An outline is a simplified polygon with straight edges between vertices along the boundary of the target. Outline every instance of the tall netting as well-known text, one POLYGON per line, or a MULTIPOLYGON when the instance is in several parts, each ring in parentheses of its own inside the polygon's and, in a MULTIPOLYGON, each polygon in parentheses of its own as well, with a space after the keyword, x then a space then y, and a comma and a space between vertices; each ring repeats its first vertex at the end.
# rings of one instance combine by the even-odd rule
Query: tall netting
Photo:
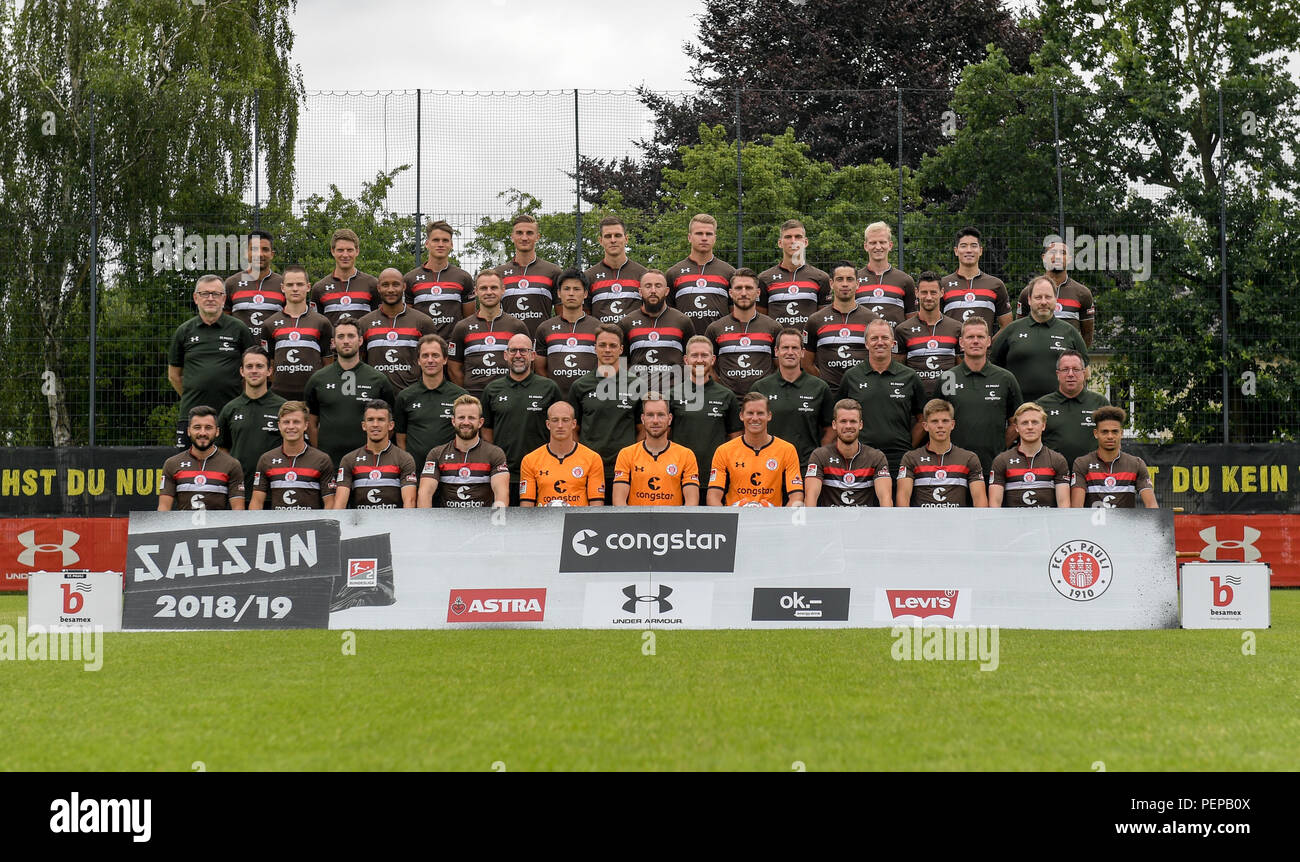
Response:
MULTIPOLYGON (((161 178, 122 172, 122 154, 101 141, 92 175, 87 138, 75 155, 37 147, 14 177, 2 177, 0 219, 13 239, 0 254, 0 327, 8 368, 0 404, 0 440, 9 445, 84 444, 133 445, 170 440, 178 401, 167 380, 168 344, 177 326, 196 312, 190 296, 199 275, 236 273, 249 230, 263 228, 274 236, 275 270, 302 263, 314 281, 333 271, 330 234, 346 226, 361 236, 360 270, 409 269, 425 256, 423 225, 440 218, 455 228, 454 259, 471 272, 510 256, 510 218, 527 211, 540 222, 539 254, 564 265, 590 265, 600 258, 598 221, 611 214, 627 221, 631 258, 662 267, 686 256, 689 217, 705 211, 718 219, 716 256, 760 270, 777 263, 780 223, 798 217, 808 229, 808 260, 821 268, 841 258, 864 264, 863 229, 881 221, 893 232, 892 263, 910 272, 953 272, 956 230, 974 225, 984 236, 981 269, 1005 280, 1013 307, 1030 278, 1042 272, 1045 242, 1058 239, 1069 250, 1071 276, 1092 290, 1096 306, 1091 386, 1129 410, 1132 433, 1159 440, 1248 442, 1295 439, 1300 336, 1296 329, 1295 201, 1280 191, 1269 166, 1294 162, 1294 143, 1259 118, 1278 114, 1280 95, 1247 89, 1126 92, 1102 84, 1092 92, 1042 89, 999 92, 905 90, 642 93, 608 91, 307 93, 298 108, 291 190, 275 195, 262 145, 228 164, 194 166, 181 151, 161 178), (173 182, 171 203, 130 219, 121 214, 149 182, 173 182), (194 170, 224 178, 193 192, 194 170), (70 188, 62 201, 41 189, 70 188), (92 268, 91 232, 99 237, 92 268)), ((116 109, 109 96, 68 107, 64 119, 82 129, 116 109)), ((34 93, 21 110, 40 116, 41 96, 34 93)), ((240 120, 256 132, 257 112, 240 120)))

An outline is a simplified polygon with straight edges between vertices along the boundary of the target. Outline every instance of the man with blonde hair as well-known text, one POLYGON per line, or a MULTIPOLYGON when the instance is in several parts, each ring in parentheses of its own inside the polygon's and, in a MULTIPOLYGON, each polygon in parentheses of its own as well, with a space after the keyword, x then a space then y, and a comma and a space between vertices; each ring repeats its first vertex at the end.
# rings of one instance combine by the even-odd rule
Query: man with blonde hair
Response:
POLYGON ((728 291, 730 280, 736 269, 729 264, 715 257, 713 250, 717 237, 717 221, 711 214, 696 214, 688 225, 688 242, 691 250, 686 258, 667 268, 667 276, 670 293, 670 302, 692 320, 695 334, 704 334, 711 323, 727 313, 730 306, 728 291))
POLYGON ((868 262, 857 272, 858 284, 856 299, 857 303, 896 326, 917 309, 914 279, 907 273, 893 267, 889 261, 889 255, 893 248, 892 231, 888 224, 879 220, 865 227, 863 248, 868 253, 868 262))
POLYGON ((1013 415, 1012 425, 1019 438, 1017 445, 994 458, 989 476, 988 497, 990 507, 1070 507, 1071 470, 1063 455, 1045 446, 1042 437, 1046 424, 1046 411, 1031 400, 1020 405, 1013 415))

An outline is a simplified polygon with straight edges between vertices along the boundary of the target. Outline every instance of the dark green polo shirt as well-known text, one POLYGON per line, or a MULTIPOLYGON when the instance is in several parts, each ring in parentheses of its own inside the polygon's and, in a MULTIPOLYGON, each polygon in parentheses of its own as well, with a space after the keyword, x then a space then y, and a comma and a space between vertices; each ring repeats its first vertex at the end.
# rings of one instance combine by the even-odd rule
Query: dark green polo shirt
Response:
POLYGON ((309 378, 304 391, 304 400, 311 414, 318 418, 318 434, 317 447, 326 452, 337 466, 348 453, 365 445, 366 439, 361 423, 364 416, 364 405, 368 400, 377 399, 384 400, 391 406, 395 401, 395 394, 388 377, 362 362, 350 370, 344 370, 337 362, 317 371, 309 378))
POLYGON ((1095 425, 1092 419, 1092 412, 1103 406, 1109 406, 1108 399, 1085 388, 1077 397, 1067 398, 1058 389, 1038 399, 1037 403, 1047 412, 1047 424, 1042 439, 1044 445, 1061 453, 1070 466, 1079 457, 1095 450, 1098 444, 1094 434, 1095 425))
POLYGON ((714 451, 727 440, 731 434, 742 431, 739 415, 738 399, 730 388, 710 378, 703 387, 680 385, 672 397, 670 405, 673 418, 670 437, 673 441, 690 449, 695 454, 700 473, 701 486, 706 489, 714 451))
POLYGON ((244 385, 239 373, 243 351, 254 344, 253 336, 247 326, 235 317, 223 314, 214 324, 207 324, 197 315, 181 324, 172 335, 168 353, 168 364, 182 369, 182 390, 178 419, 184 422, 190 409, 199 405, 211 406, 219 414, 225 404, 241 393, 244 385))
POLYGON ((606 392, 613 389, 612 382, 603 387, 599 385, 603 379, 593 371, 575 380, 570 388, 567 400, 573 405, 579 426, 579 441, 599 454, 605 464, 607 484, 611 482, 618 453, 625 447, 636 442, 636 427, 640 419, 640 403, 633 393, 606 392))
POLYGON ((1087 358, 1087 347, 1078 329, 1064 320, 1054 317, 1044 324, 1027 317, 1015 321, 999 332, 989 351, 989 361, 1007 369, 1015 376, 1026 400, 1034 400, 1057 389, 1058 383, 1055 372, 1056 361, 1062 352, 1073 348, 1087 358))
POLYGON ((1006 449, 1006 431, 1008 421, 1024 400, 1017 379, 1007 370, 987 362, 980 371, 974 371, 963 361, 941 374, 935 396, 949 401, 954 407, 956 424, 952 433, 952 443, 976 453, 986 476, 994 458, 1006 449))
POLYGON ((488 382, 483 392, 484 426, 493 430, 493 443, 505 452, 512 482, 518 482, 521 462, 524 456, 548 442, 550 436, 546 426, 547 410, 552 404, 563 399, 558 387, 551 379, 531 372, 520 382, 507 375, 488 382))
POLYGON ((859 440, 885 452, 892 470, 897 470, 903 454, 912 449, 911 430, 916 416, 922 413, 927 398, 922 380, 915 371, 893 360, 885 372, 876 372, 867 360, 845 372, 837 398, 853 398, 863 406, 863 427, 859 440))
POLYGON ((242 393, 226 404, 219 414, 218 422, 220 434, 217 442, 242 464, 251 499, 251 484, 255 474, 257 462, 262 454, 283 444, 278 427, 278 411, 287 399, 268 390, 261 398, 253 399, 242 393))
POLYGON ((750 390, 767 396, 772 418, 767 432, 792 444, 798 453, 801 468, 805 468, 812 452, 821 445, 822 432, 833 422, 835 399, 827 383, 820 378, 801 371, 800 375, 794 382, 786 381, 778 370, 754 383, 750 390))
POLYGON ((454 401, 462 395, 467 394, 466 390, 444 377, 438 388, 430 389, 425 385, 422 378, 399 392, 396 399, 395 420, 395 432, 406 435, 406 450, 412 455, 418 470, 422 469, 429 451, 452 440, 456 436, 452 422, 454 401))

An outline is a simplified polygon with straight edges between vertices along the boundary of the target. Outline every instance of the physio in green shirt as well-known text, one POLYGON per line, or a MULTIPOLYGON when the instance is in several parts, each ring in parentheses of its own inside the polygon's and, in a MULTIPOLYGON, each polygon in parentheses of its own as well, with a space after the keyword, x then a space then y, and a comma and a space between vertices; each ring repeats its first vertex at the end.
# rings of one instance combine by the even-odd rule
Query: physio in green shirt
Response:
POLYGON ((270 356, 264 348, 256 346, 246 349, 243 355, 240 370, 244 383, 244 391, 226 404, 219 414, 218 423, 220 431, 219 440, 241 465, 250 488, 260 455, 282 444, 278 416, 280 406, 287 400, 269 390, 270 356))

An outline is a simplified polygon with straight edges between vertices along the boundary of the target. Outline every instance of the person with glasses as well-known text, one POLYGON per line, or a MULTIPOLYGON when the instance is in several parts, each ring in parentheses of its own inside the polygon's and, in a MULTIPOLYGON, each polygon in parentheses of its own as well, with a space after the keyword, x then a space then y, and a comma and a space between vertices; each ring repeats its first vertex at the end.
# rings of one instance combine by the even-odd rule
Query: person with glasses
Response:
POLYGON ((180 398, 178 415, 176 444, 179 449, 186 445, 190 409, 202 405, 210 407, 218 414, 225 404, 239 395, 242 388, 240 365, 244 351, 255 344, 252 333, 244 323, 232 316, 223 313, 227 291, 222 278, 209 274, 198 278, 193 296, 199 314, 181 324, 172 335, 168 355, 168 380, 180 398))
POLYGON ((535 373, 533 339, 525 332, 511 336, 505 350, 507 374, 488 383, 483 392, 482 407, 484 423, 481 433, 484 439, 500 447, 506 454, 512 488, 512 505, 518 505, 518 483, 520 479, 520 465, 523 457, 547 441, 547 410, 554 403, 563 399, 558 387, 550 378, 535 373))
POLYGON ((1041 397, 1037 402, 1046 412, 1046 428, 1042 436, 1043 444, 1063 455, 1071 466, 1077 458, 1096 449, 1093 412, 1102 407, 1111 405, 1105 397, 1086 388, 1089 372, 1083 354, 1074 350, 1065 350, 1058 356, 1056 363, 1057 390, 1041 397))

